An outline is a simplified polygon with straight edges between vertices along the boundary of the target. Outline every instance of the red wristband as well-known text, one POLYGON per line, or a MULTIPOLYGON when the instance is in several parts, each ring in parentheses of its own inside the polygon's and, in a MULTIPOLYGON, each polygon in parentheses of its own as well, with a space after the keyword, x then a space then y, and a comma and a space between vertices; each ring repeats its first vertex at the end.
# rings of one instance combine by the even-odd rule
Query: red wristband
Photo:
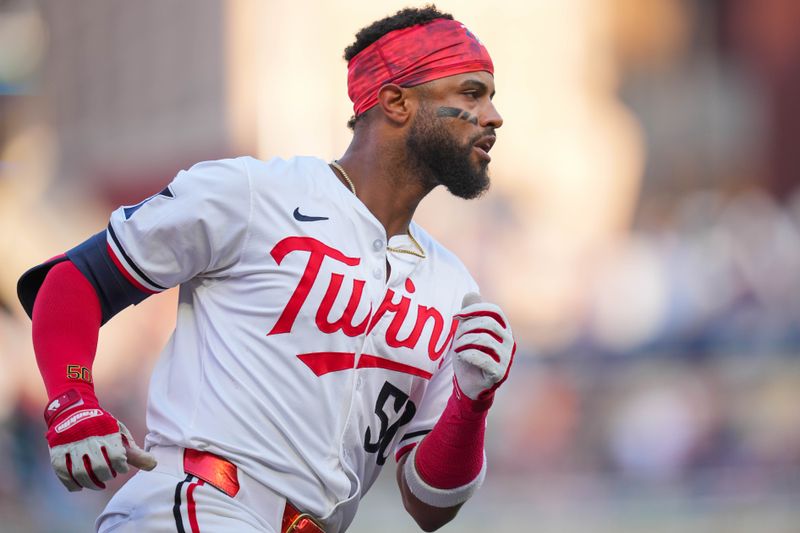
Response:
POLYGON ((491 399, 475 401, 462 394, 454 383, 454 390, 443 413, 431 432, 421 442, 415 456, 415 466, 421 478, 430 486, 441 489, 452 489, 466 485, 476 479, 483 466, 484 442, 486 419, 491 399))

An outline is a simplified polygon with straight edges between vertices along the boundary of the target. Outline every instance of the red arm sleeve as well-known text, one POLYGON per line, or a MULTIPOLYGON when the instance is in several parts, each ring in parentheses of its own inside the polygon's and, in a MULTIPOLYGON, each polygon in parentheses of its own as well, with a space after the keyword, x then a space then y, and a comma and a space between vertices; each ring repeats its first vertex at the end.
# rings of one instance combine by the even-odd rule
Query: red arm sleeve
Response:
POLYGON ((463 395, 454 394, 450 398, 442 415, 432 430, 420 443, 416 455, 416 468, 423 480, 434 487, 442 489, 452 489, 468 484, 478 476, 483 466, 484 442, 485 428, 489 402, 476 402, 463 395))
POLYGON ((100 302, 93 287, 71 261, 64 261, 52 267, 45 277, 34 302, 32 318, 32 328, 33 344, 38 366, 48 394, 51 399, 73 388, 84 394, 94 395, 91 368, 96 351, 101 320, 100 302))

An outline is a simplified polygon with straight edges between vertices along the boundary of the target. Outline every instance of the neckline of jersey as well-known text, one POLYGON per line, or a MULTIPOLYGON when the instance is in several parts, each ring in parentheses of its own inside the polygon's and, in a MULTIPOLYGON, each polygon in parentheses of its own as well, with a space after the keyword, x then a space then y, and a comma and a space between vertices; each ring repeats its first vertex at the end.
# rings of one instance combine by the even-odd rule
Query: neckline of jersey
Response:
MULTIPOLYGON (((343 183, 335 172, 325 160, 317 158, 320 163, 324 165, 333 180, 331 180, 339 196, 344 198, 372 222, 380 231, 386 239, 386 231, 382 224, 360 199, 343 183)), ((391 247, 415 250, 417 249, 409 237, 407 233, 403 233, 394 235, 388 238, 386 245, 391 247)), ((418 240, 423 232, 420 227, 415 221, 410 220, 409 228, 418 240)), ((390 256, 403 256, 402 258, 409 261, 413 257, 418 262, 421 258, 407 254, 386 254, 390 256)))

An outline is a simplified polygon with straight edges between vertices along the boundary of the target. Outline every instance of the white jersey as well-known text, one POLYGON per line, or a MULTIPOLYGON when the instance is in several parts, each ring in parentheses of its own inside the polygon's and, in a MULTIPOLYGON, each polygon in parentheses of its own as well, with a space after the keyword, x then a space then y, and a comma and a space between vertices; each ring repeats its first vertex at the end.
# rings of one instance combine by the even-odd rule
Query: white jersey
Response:
MULTIPOLYGON (((112 256, 129 279, 141 289, 156 292, 180 284, 177 327, 154 370, 149 391, 146 446, 173 445, 211 451, 231 460, 253 478, 324 521, 331 532, 343 529, 352 521, 358 502, 373 482, 390 454, 406 451, 432 429, 451 393, 453 371, 448 353, 455 330, 454 318, 465 294, 478 288, 460 261, 413 222, 409 229, 424 249, 426 257, 388 251, 386 233, 380 222, 337 178, 324 160, 308 157, 263 161, 245 157, 199 164, 179 174, 166 190, 136 206, 120 208, 112 214, 107 234, 112 256)), ((390 248, 417 249, 406 234, 390 238, 390 248)))

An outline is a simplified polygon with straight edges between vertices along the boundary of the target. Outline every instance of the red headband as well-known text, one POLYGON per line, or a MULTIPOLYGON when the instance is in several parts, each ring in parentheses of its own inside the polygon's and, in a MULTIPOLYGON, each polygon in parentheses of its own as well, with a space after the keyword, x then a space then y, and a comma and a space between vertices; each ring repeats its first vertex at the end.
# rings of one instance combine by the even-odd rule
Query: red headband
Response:
POLYGON ((493 64, 485 47, 462 23, 447 19, 436 19, 431 22, 389 32, 353 57, 348 64, 348 95, 353 102, 355 115, 359 115, 377 104, 377 97, 379 88, 388 83, 409 87, 446 77, 467 72, 486 71, 493 74, 493 64))

